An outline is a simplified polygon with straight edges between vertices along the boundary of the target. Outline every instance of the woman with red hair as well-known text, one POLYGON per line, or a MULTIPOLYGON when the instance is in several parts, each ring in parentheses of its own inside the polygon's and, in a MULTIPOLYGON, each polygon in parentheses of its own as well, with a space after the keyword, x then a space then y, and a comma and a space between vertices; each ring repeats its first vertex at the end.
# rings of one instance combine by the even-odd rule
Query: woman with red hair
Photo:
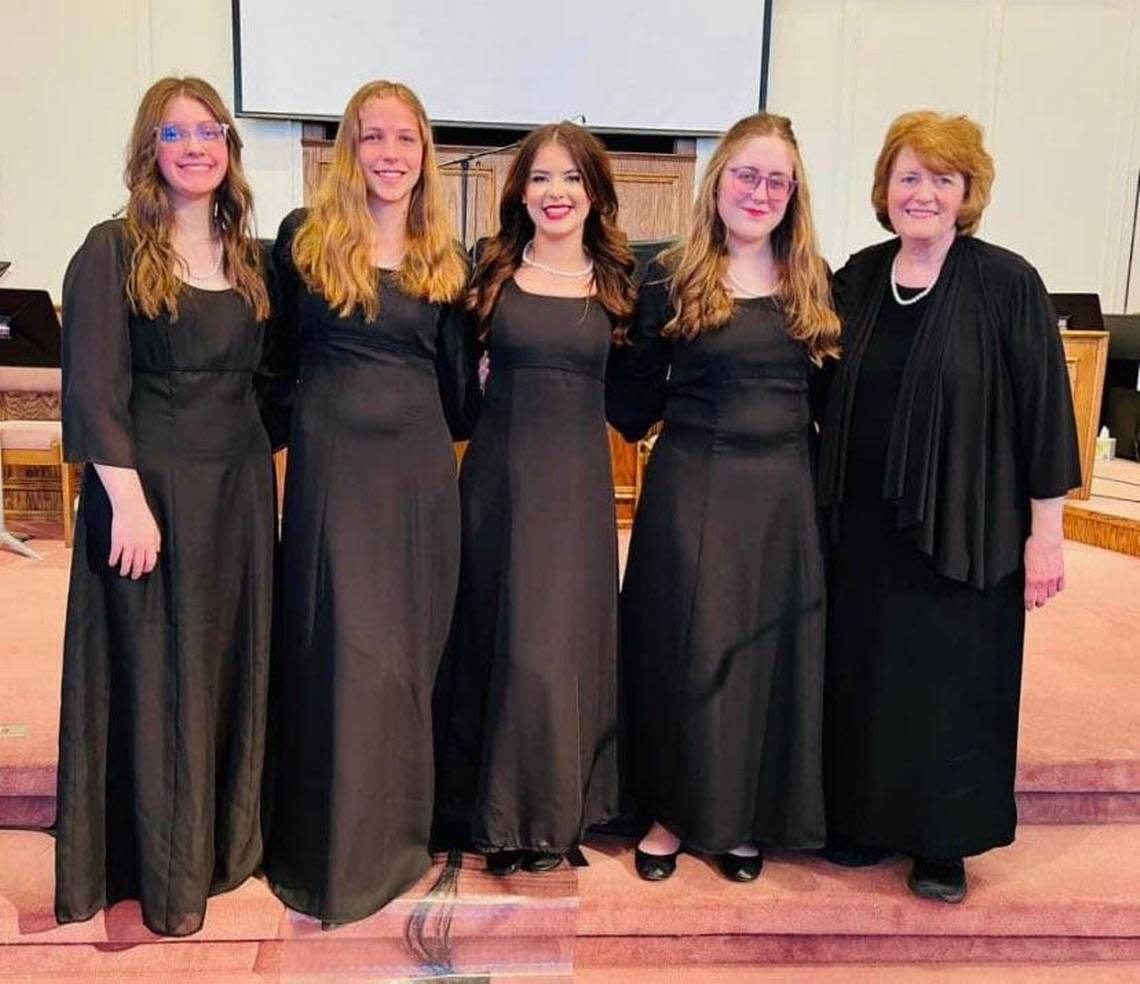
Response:
POLYGON ((918 895, 956 903, 967 892, 963 858, 1013 841, 1016 816, 1013 791, 1025 612, 1041 606, 1064 587, 1061 518, 1064 493, 1080 483, 1069 383, 1056 319, 1039 276, 1023 258, 975 237, 995 173, 979 127, 965 117, 915 111, 892 123, 875 167, 872 200, 878 220, 897 237, 854 254, 836 275, 835 294, 845 323, 843 352, 829 398, 821 458, 821 500, 830 515, 834 546, 830 575, 827 679, 825 689, 825 774, 831 858, 843 864, 865 864, 897 850, 915 858, 908 884, 918 895))

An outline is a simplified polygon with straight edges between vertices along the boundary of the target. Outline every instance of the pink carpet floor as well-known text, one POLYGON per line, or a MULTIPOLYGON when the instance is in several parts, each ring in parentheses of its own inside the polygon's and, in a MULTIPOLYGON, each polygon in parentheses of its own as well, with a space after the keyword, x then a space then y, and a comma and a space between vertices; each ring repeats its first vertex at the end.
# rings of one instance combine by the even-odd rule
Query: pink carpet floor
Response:
MULTIPOLYGON (((782 855, 769 859, 758 884, 728 884, 705 859, 682 855, 675 878, 655 886, 636 879, 629 844, 599 838, 585 848, 588 867, 496 880, 482 873, 477 859, 465 858, 446 952, 438 938, 440 911, 421 902, 436 872, 382 913, 355 925, 324 933, 312 920, 287 912, 257 879, 211 901, 204 930, 188 940, 159 940, 142 927, 135 903, 123 903, 81 925, 57 926, 51 910, 53 840, 42 830, 0 830, 0 981, 192 981, 196 984, 464 979, 489 984, 580 981, 584 984, 654 984, 674 980, 705 984, 817 980, 823 982, 1080 982, 1140 981, 1140 559, 1069 543, 1067 592, 1029 619, 1018 784, 1021 826, 1016 844, 969 861, 970 895, 959 907, 917 900, 906 890, 904 859, 857 871, 838 869, 810 856, 782 855), (429 916, 423 941, 408 943, 409 918, 416 912, 429 916), (448 978, 439 969, 442 953, 454 971, 448 978)), ((0 551, 0 826, 44 827, 52 822, 62 624, 69 552, 56 540, 36 540, 40 563, 0 551)))

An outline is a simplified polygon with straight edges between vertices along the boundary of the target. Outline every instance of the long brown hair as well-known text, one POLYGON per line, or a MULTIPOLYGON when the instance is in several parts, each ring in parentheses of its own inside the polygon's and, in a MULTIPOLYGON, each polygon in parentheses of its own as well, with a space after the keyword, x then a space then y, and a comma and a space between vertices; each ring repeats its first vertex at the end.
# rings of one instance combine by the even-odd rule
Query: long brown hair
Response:
POLYGON ((417 118, 423 147, 422 171, 411 195, 406 223, 406 249, 395 279, 402 292, 433 302, 451 302, 461 295, 467 279, 467 263, 455 239, 445 205, 430 125, 423 105, 413 91, 402 83, 379 80, 363 84, 348 101, 334 144, 334 160, 316 192, 312 207, 293 242, 293 256, 297 269, 310 288, 322 294, 332 308, 344 317, 361 308, 368 320, 376 320, 380 310, 372 248, 373 222, 367 205, 367 183, 357 156, 361 132, 360 118, 365 105, 375 99, 395 98, 405 104, 417 118))
POLYGON ((487 244, 478 263, 466 301, 467 308, 475 313, 478 332, 485 341, 488 336, 491 318, 504 284, 520 266, 525 246, 536 230, 523 202, 525 189, 535 157, 541 148, 552 142, 564 146, 580 174, 591 206, 583 230, 583 244, 594 262, 593 277, 597 300, 609 315, 616 339, 624 339, 637 297, 632 278, 635 262, 626 237, 617 227, 618 205, 611 166, 603 144, 587 130, 575 124, 564 122, 538 127, 524 139, 508 171, 501 197, 499 231, 487 244))
POLYGON ((174 215, 157 161, 157 131, 170 100, 181 95, 199 102, 217 122, 227 125, 228 166, 224 179, 213 195, 213 227, 222 244, 224 273, 260 321, 269 316, 269 301, 263 273, 261 249, 253 234, 252 194, 241 165, 242 143, 231 116, 214 87, 198 77, 166 77, 154 83, 143 96, 136 115, 127 152, 124 180, 129 192, 125 226, 133 247, 126 289, 132 309, 151 319, 164 311, 177 320, 179 296, 185 285, 175 272, 181 263, 171 242, 174 215))
POLYGON ((804 343, 811 358, 818 363, 826 356, 838 357, 840 325, 832 304, 826 265, 819 252, 811 211, 809 184, 790 120, 784 117, 763 112, 739 120, 723 137, 711 156, 699 186, 690 230, 685 239, 661 257, 670 273, 670 297, 676 313, 663 330, 663 334, 691 339, 729 323, 734 300, 723 282, 728 262, 727 232, 716 207, 719 182, 727 163, 745 142, 757 137, 774 136, 785 142, 792 158, 796 185, 783 220, 770 235, 781 282, 777 295, 787 322, 789 336, 804 343))

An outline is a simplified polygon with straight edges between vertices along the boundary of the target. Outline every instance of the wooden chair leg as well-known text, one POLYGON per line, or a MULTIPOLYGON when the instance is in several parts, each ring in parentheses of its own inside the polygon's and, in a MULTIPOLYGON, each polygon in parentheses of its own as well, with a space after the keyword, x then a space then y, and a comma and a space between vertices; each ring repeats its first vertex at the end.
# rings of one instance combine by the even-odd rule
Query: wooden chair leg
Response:
POLYGON ((67 461, 63 459, 62 445, 58 445, 59 453, 59 463, 61 478, 61 509, 63 524, 65 546, 71 548, 73 541, 74 511, 74 496, 71 467, 67 461))

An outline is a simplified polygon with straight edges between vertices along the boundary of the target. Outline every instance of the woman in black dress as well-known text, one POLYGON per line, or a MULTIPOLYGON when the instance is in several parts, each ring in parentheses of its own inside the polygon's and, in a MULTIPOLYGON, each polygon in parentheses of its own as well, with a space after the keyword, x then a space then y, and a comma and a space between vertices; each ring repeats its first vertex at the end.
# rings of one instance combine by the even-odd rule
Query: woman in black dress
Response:
POLYGON ((878 220, 899 237, 854 254, 836 276, 836 300, 845 322, 844 350, 829 400, 821 460, 821 497, 830 514, 835 541, 831 579, 825 719, 825 770, 831 857, 843 864, 870 864, 894 850, 915 856, 909 886, 918 895, 956 903, 967 892, 963 858, 1013 841, 1016 820, 1014 789, 1024 615, 1063 589, 1062 512, 1064 492, 1080 483, 1070 389, 1056 319, 1038 274, 1023 258, 974 237, 995 174, 978 126, 967 118, 920 112, 900 116, 891 126, 876 165, 872 197, 878 220))
POLYGON ((269 306, 259 246, 250 231, 252 199, 240 163, 241 142, 219 95, 202 80, 166 78, 154 84, 144 96, 135 119, 125 176, 130 195, 125 218, 95 226, 66 270, 63 294, 63 428, 67 460, 85 462, 66 616, 58 784, 55 911, 59 922, 83 920, 121 899, 138 898, 145 924, 156 933, 185 936, 201 927, 208 895, 234 887, 251 874, 261 857, 259 808, 270 631, 274 512, 270 443, 260 421, 255 386, 269 306))
POLYGON ((334 160, 310 211, 298 211, 284 219, 274 250, 281 332, 296 344, 300 380, 289 443, 282 542, 280 637, 275 656, 271 758, 275 780, 272 825, 264 868, 271 888, 287 905, 331 925, 365 918, 405 890, 427 870, 433 787, 430 695, 454 603, 459 559, 459 508, 449 420, 461 431, 462 334, 447 312, 465 287, 467 267, 446 218, 428 118, 416 95, 400 83, 368 82, 350 98, 334 145, 334 160))
POLYGON ((495 873, 555 868, 589 825, 607 820, 616 810, 616 536, 611 469, 604 413, 604 371, 613 336, 622 334, 634 308, 633 257, 616 225, 617 201, 608 160, 600 143, 581 127, 566 123, 542 127, 527 136, 510 168, 502 195, 500 231, 482 252, 467 301, 491 363, 489 381, 460 477, 463 524, 462 566, 457 614, 435 697, 439 782, 436 839, 451 846, 473 844, 488 855, 488 868, 495 873))
POLYGON ((839 323, 831 305, 826 265, 818 254, 805 173, 789 120, 766 113, 740 120, 717 145, 700 184, 690 234, 651 268, 640 294, 630 345, 615 353, 610 374, 610 415, 628 440, 636 440, 663 417, 637 512, 621 602, 623 705, 627 789, 642 821, 652 824, 634 856, 641 877, 658 881, 672 875, 680 845, 715 855, 726 877, 749 882, 761 873, 763 846, 818 848, 824 841, 821 741, 824 582, 812 471, 814 425, 808 387, 822 361, 838 353, 839 323))

